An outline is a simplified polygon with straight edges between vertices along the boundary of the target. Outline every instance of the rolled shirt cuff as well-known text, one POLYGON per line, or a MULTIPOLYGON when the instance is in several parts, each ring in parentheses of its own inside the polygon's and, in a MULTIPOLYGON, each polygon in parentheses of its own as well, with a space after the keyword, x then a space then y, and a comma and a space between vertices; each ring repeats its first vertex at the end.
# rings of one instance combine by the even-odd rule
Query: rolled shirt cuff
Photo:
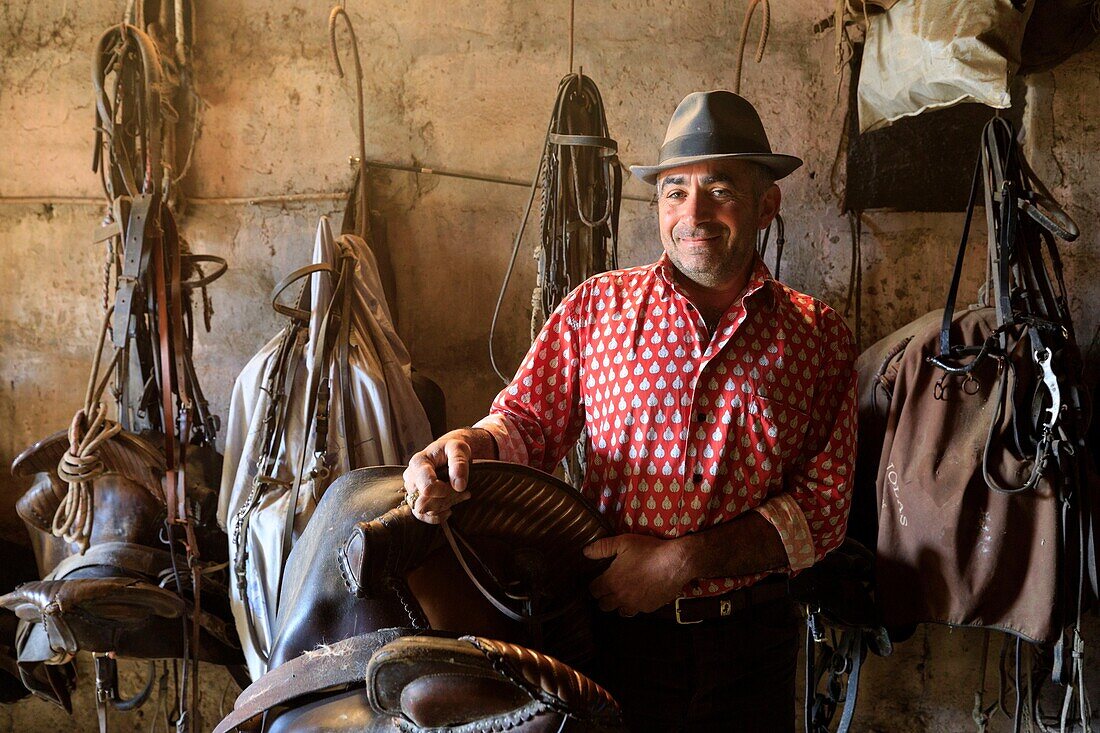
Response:
POLYGON ((506 416, 498 413, 493 413, 474 424, 474 428, 483 429, 490 433, 497 445, 499 460, 507 462, 528 465, 529 459, 527 448, 520 436, 518 429, 506 416))
POLYGON ((804 513, 792 496, 788 494, 778 494, 754 509, 776 528, 787 553, 789 566, 792 573, 803 570, 814 564, 816 555, 809 525, 804 513))

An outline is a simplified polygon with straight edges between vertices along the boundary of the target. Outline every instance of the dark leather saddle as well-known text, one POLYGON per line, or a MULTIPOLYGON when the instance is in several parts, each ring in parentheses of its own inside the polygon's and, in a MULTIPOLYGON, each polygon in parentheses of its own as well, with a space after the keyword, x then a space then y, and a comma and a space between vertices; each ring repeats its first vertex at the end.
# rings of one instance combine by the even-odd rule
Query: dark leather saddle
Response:
POLYGON ((219 733, 236 729, 277 731, 315 729, 334 731, 455 730, 555 731, 567 724, 570 730, 622 730, 619 708, 610 695, 581 671, 594 657, 588 584, 608 563, 586 560, 580 550, 590 542, 610 534, 609 525, 572 487, 531 468, 492 461, 476 461, 470 469, 471 500, 458 504, 444 528, 418 522, 405 503, 401 467, 377 467, 353 471, 331 484, 288 559, 268 672, 240 694, 233 712, 215 729, 219 733))
MULTIPOLYGON (((161 539, 167 510, 163 488, 164 462, 162 453, 144 437, 123 431, 103 444, 100 454, 106 469, 93 486, 93 522, 86 550, 53 535, 51 529, 55 513, 64 499, 67 485, 57 477, 56 467, 69 442, 64 432, 57 433, 27 449, 12 464, 15 476, 37 476, 34 484, 17 503, 17 511, 29 529, 42 580, 25 583, 0 598, 0 606, 13 611, 21 621, 17 634, 17 658, 23 682, 34 693, 71 711, 72 675, 60 675, 50 668, 64 667, 80 651, 139 659, 184 658, 184 628, 192 612, 190 568, 179 547, 173 555, 161 539), (183 594, 177 593, 176 576, 182 579, 183 594)), ((200 570, 226 561, 225 539, 215 522, 216 495, 208 486, 216 486, 221 463, 214 452, 195 448, 189 455, 187 496, 196 516, 196 534, 204 562, 200 570)), ((236 665, 242 661, 230 614, 225 584, 203 572, 198 659, 222 665, 236 665)))

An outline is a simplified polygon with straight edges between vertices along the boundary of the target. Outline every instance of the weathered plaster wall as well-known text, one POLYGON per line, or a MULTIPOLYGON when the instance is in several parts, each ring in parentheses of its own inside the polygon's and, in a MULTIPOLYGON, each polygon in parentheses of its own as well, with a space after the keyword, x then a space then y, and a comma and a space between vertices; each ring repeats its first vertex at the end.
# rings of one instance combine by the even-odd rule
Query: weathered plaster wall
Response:
MULTIPOLYGON (((93 117, 89 74, 91 50, 98 34, 120 15, 123 3, 12 0, 0 6, 0 266, 6 291, 0 302, 0 464, 6 464, 30 442, 66 425, 80 402, 101 308, 102 251, 89 240, 102 208, 63 199, 99 195, 99 182, 90 169, 93 117), (10 197, 39 197, 54 204, 14 204, 10 197)), ((409 3, 348 3, 364 55, 368 157, 527 178, 533 173, 558 79, 567 71, 568 3, 501 0, 409 3)), ((341 191, 351 181, 347 158, 356 148, 354 87, 337 78, 328 52, 325 3, 198 0, 197 87, 208 108, 185 189, 196 198, 341 191)), ((489 320, 527 192, 519 188, 374 169, 371 174, 372 204, 387 220, 398 291, 399 329, 420 369, 440 383, 448 396, 451 425, 465 424, 481 416, 498 387, 485 349, 489 320)), ((839 216, 830 178, 843 118, 837 99, 831 39, 811 36, 810 25, 831 11, 832 2, 777 2, 764 64, 746 63, 743 91, 760 109, 775 149, 800 154, 807 164, 783 184, 788 246, 782 274, 791 284, 843 307, 850 250, 847 220, 839 216)), ((653 159, 671 109, 690 90, 730 86, 742 2, 615 0, 577 5, 576 60, 599 84, 623 161, 636 164, 653 159)), ((268 306, 268 292, 281 275, 306 261, 318 215, 339 216, 339 202, 277 205, 192 205, 181 224, 195 251, 224 255, 232 268, 213 288, 215 329, 196 343, 198 367, 212 405, 224 417, 233 379, 246 360, 280 325, 268 306)), ((1064 251, 1081 341, 1087 347, 1100 321, 1099 189, 1088 175, 1100 162, 1100 130, 1094 122, 1100 47, 1032 81, 1028 99, 1029 141, 1038 168, 1081 225, 1082 240, 1064 251)), ((857 729, 876 731, 968 730, 981 639, 975 632, 922 629, 889 660, 870 660, 857 729)), ((863 344, 941 304, 961 217, 879 212, 865 215, 863 344)), ((507 367, 515 366, 526 346, 533 270, 528 236, 505 304, 497 349, 507 367)), ((624 266, 648 262, 659 253, 653 205, 626 200, 622 220, 624 266)), ((72 729, 74 723, 38 702, 0 710, 0 730, 72 729)), ((23 487, 1 477, 0 532, 19 535, 9 507, 23 487)), ((206 694, 208 720, 214 719, 227 678, 212 671, 206 694)), ((148 714, 117 719, 118 730, 148 728, 148 714)), ((94 730, 94 717, 86 709, 77 720, 80 730, 94 730)), ((646 187, 631 181, 625 191, 646 197, 646 187)), ((88 702, 91 682, 85 676, 80 694, 88 702)))

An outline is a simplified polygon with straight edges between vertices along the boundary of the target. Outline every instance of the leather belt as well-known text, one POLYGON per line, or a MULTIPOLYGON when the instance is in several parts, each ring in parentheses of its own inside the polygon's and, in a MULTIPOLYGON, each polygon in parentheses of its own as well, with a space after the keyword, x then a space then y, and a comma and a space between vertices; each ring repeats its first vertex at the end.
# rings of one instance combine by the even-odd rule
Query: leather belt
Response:
POLYGON ((718 596, 702 597, 682 597, 648 614, 639 614, 638 618, 646 617, 674 621, 680 625, 694 624, 709 620, 728 618, 740 611, 789 596, 788 585, 785 578, 773 580, 767 580, 750 587, 734 590, 718 596))

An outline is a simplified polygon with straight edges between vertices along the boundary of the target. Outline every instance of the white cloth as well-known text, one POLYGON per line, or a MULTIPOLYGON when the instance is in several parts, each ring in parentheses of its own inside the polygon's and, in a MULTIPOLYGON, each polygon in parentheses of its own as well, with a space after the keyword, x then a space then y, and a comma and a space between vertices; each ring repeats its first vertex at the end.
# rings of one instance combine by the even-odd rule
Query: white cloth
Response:
MULTIPOLYGON (((332 472, 325 484, 354 467, 406 464, 412 453, 432 440, 428 420, 411 386, 409 354, 393 328, 373 254, 362 238, 350 238, 357 260, 351 311, 348 394, 351 404, 346 406, 337 364, 332 364, 327 468, 332 472), (353 429, 360 442, 349 450, 343 431, 345 412, 351 410, 353 429)), ((328 274, 312 274, 312 316, 307 336, 303 328, 289 360, 295 378, 286 385, 288 400, 286 425, 273 476, 286 485, 270 484, 252 512, 247 536, 243 538, 248 553, 247 599, 264 655, 270 650, 276 615, 278 579, 282 569, 280 549, 290 490, 304 450, 313 453, 314 435, 304 435, 308 421, 306 392, 313 369, 313 346, 334 282, 328 274)), ((235 533, 236 516, 248 498, 256 475, 270 395, 262 389, 278 348, 281 333, 263 346, 244 368, 234 384, 229 414, 217 521, 228 532, 231 569, 239 550, 235 533)), ((267 668, 252 641, 244 604, 232 578, 230 601, 250 674, 256 680, 267 668)), ((313 456, 308 457, 295 516, 295 538, 300 535, 320 498, 309 476, 313 456)), ((317 231, 312 262, 337 265, 340 254, 327 218, 321 217, 317 231)))
POLYGON ((1009 0, 901 0, 884 13, 869 16, 857 93, 860 133, 884 127, 901 118, 965 102, 976 102, 1002 109, 1011 106, 1009 86, 1019 66, 1022 37, 1034 3, 1028 3, 1025 12, 1017 11, 1009 0))

